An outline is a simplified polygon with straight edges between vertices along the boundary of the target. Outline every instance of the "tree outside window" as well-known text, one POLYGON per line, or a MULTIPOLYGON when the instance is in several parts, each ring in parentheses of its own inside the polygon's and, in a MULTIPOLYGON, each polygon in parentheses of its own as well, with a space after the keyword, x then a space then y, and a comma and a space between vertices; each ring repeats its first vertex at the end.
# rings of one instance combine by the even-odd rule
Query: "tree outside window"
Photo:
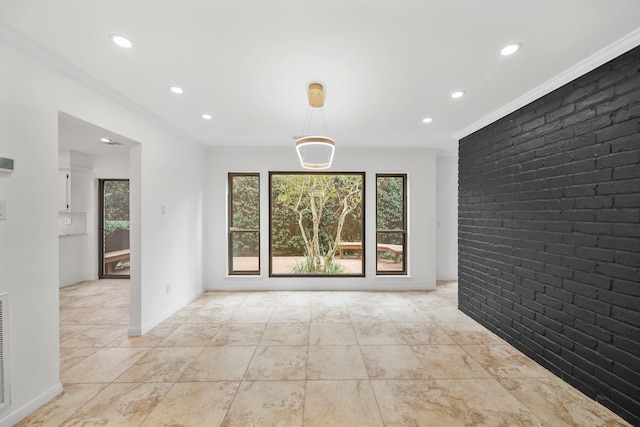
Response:
POLYGON ((364 275, 364 173, 314 173, 270 172, 270 275, 277 275, 360 276, 364 275))

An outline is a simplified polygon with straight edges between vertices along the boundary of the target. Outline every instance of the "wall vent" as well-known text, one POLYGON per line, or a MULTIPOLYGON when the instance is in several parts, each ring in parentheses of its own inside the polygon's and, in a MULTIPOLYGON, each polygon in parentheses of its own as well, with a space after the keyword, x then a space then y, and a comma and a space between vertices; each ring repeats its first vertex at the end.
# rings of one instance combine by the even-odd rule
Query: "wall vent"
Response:
POLYGON ((8 324, 9 305, 8 302, 9 298, 8 294, 0 294, 0 410, 4 408, 10 404, 9 369, 9 356, 8 345, 9 341, 8 332, 9 331, 8 324))

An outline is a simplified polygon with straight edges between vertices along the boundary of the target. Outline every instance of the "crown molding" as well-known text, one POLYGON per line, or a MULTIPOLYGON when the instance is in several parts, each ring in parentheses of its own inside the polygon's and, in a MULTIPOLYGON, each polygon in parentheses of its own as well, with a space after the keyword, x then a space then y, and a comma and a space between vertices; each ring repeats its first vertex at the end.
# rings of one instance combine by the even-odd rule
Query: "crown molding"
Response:
POLYGON ((99 81, 80 69, 21 35, 1 24, 0 25, 0 40, 20 52, 34 60, 38 61, 50 69, 108 99, 134 114, 180 139, 196 145, 202 147, 203 143, 149 111, 124 95, 99 81))
POLYGON ((572 81, 579 77, 612 60, 632 49, 640 45, 640 28, 637 29, 576 64, 544 83, 484 117, 452 135, 457 141, 475 132, 517 110, 572 81))

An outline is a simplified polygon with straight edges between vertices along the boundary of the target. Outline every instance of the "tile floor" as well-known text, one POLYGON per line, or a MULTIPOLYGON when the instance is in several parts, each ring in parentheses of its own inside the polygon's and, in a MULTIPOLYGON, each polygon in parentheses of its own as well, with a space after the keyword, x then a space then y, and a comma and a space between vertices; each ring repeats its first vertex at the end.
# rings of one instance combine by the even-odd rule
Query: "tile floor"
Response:
POLYGON ((605 408, 576 391, 457 310, 457 282, 440 284, 433 292, 207 292, 142 337, 128 337, 129 280, 105 280, 74 285, 60 290, 61 378, 65 391, 18 424, 22 426, 353 426, 619 426, 629 425, 605 408))

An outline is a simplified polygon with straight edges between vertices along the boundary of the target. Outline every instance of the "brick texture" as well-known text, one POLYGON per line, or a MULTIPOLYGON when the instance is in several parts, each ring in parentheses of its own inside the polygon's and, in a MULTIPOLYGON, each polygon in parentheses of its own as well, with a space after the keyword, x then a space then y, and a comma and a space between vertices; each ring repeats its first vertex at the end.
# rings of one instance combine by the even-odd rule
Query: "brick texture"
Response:
POLYGON ((459 308, 555 374, 635 425, 640 426, 640 233, 640 46, 459 141, 459 308))

